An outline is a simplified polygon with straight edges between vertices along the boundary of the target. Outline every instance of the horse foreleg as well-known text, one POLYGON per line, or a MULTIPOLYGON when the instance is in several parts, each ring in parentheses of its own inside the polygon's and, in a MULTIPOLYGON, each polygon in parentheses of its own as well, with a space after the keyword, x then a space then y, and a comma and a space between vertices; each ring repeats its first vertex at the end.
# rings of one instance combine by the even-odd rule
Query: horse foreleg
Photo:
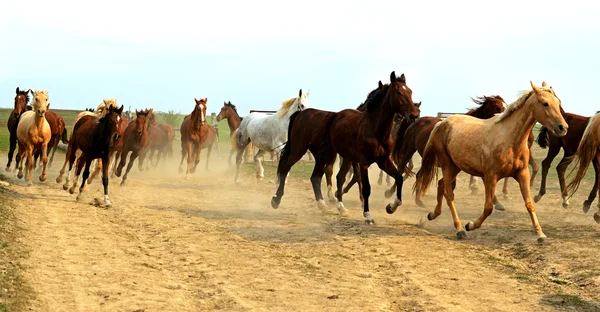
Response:
POLYGON ((386 157, 383 161, 377 163, 381 170, 385 171, 386 174, 391 175, 394 179, 397 185, 397 197, 394 202, 386 206, 386 213, 390 214, 394 213, 401 204, 402 206, 402 192, 403 180, 402 176, 390 158, 386 157))
MULTIPOLYGON (((546 192, 546 187, 547 175, 550 168, 554 159, 560 151, 560 147, 556 148, 554 145, 550 145, 546 158, 542 162, 542 172, 541 183, 540 188, 538 194, 533 198, 536 203, 540 201, 546 192)), ((564 180, 564 175, 563 178, 564 180)), ((562 193, 562 188, 561 191, 562 193)))
POLYGON ((374 220, 370 214, 369 207, 369 197, 371 193, 371 186, 369 180, 368 174, 369 164, 365 162, 359 162, 360 173, 360 177, 362 180, 362 185, 363 207, 363 215, 365 219, 365 224, 375 224, 374 220))
MULTIPOLYGON (((149 171, 152 164, 153 157, 154 155, 155 149, 154 148, 150 150, 148 157, 148 161, 146 166, 146 170, 149 171)), ((158 154, 157 157, 159 158, 158 154)))
POLYGON ((41 150, 42 156, 41 160, 42 162, 42 172, 40 176, 39 175, 39 180, 43 183, 46 179, 48 159, 47 151, 48 153, 48 147, 47 143, 44 143, 42 146, 41 150))
MULTIPOLYGON (((209 169, 209 159, 213 145, 214 144, 212 144, 208 146, 207 150, 205 170, 208 171, 209 169)), ((218 147, 218 144, 217 145, 218 147)))
POLYGON ((317 203, 317 207, 323 211, 327 206, 323 198, 321 189, 321 185, 322 177, 325 171, 326 164, 323 158, 316 160, 310 180, 312 185, 315 196, 315 199, 317 203))
MULTIPOLYGON (((16 149, 18 140, 16 134, 11 131, 9 137, 9 145, 8 160, 5 171, 10 171, 10 168, 14 153, 16 149)), ((18 164, 15 164, 15 168, 16 168, 18 164)))
MULTIPOLYGON (((121 150, 119 150, 115 152, 115 155, 113 160, 112 158, 112 163, 111 178, 115 178, 116 176, 115 172, 116 174, 117 162, 121 161, 120 160, 121 154, 121 150)), ((109 163, 111 162, 110 160, 109 163)))
POLYGON ((116 176, 119 177, 121 176, 123 167, 124 167, 127 161, 127 157, 130 150, 129 150, 124 147, 121 152, 120 155, 120 160, 116 170, 116 176))
MULTIPOLYGON (((332 177, 333 175, 333 163, 329 164, 327 164, 324 169, 325 173, 327 188, 327 193, 328 199, 330 203, 335 203, 336 201, 335 194, 334 196, 333 189, 332 177)), ((311 155, 311 153, 308 154, 311 155)))
POLYGON ((50 147, 50 148, 52 151, 52 153, 49 160, 48 167, 51 167, 53 162, 54 156, 58 146, 60 139, 57 138, 53 146, 50 147))
POLYGON ((27 148, 26 157, 27 157, 26 162, 26 170, 25 177, 27 181, 27 185, 29 186, 33 185, 32 179, 33 163, 33 156, 34 150, 33 146, 31 146, 27 148))
POLYGON ((81 185, 79 189, 79 192, 76 198, 77 201, 79 201, 84 190, 86 183, 86 181, 90 174, 91 159, 87 159, 87 157, 86 156, 85 163, 85 168, 83 172, 82 181, 81 185))
POLYGON ((473 177, 472 175, 470 176, 469 187, 471 191, 471 195, 478 195, 478 187, 477 182, 474 175, 473 177))
POLYGON ((187 143, 183 142, 182 143, 181 160, 178 169, 178 171, 180 174, 183 173, 183 164, 184 160, 187 155, 187 143))
MULTIPOLYGON (((18 168, 17 177, 18 179, 22 179, 24 175, 23 172, 23 163, 21 162, 17 162, 16 160, 15 164, 15 168, 18 168)), ((17 153, 16 157, 20 159, 21 158, 25 156, 26 150, 25 146, 19 142, 19 149, 17 153)))
MULTIPOLYGON (((584 201, 583 207, 583 211, 586 213, 588 212, 590 207, 596 196, 596 191, 597 193, 599 181, 598 180, 600 177, 600 153, 598 153, 592 163, 594 168, 595 175, 594 184, 591 190, 587 200, 584 201)), ((599 205, 600 207, 600 202, 599 205)))
POLYGON ((556 168, 558 176, 560 189, 561 189, 562 202, 562 206, 566 209, 569 205, 568 198, 568 192, 566 188, 565 181, 565 173, 570 163, 572 162, 572 157, 571 159, 572 154, 568 153, 565 150, 565 154, 563 158, 559 163, 556 168))
POLYGON ((534 156, 533 158, 533 153, 530 148, 529 160, 529 164, 532 168, 532 172, 530 180, 530 187, 532 187, 534 183, 536 176, 539 170, 539 166, 538 165, 535 161, 534 156))
POLYGON ((145 158, 148 152, 148 147, 143 147, 140 152, 139 155, 138 165, 138 169, 141 173, 144 170, 143 165, 145 158))
MULTIPOLYGON (((78 184, 79 177, 83 168, 83 166, 87 163, 85 159, 87 155, 83 154, 77 159, 77 161, 75 173, 75 177, 74 177, 72 186, 69 190, 69 194, 74 194, 78 184)), ((89 163, 91 164, 91 160, 89 163)))
POLYGON ((380 169, 380 170, 377 182, 378 185, 382 185, 383 181, 383 175, 384 171, 380 169))
MULTIPOLYGON (((127 178, 128 174, 133 166, 134 163, 136 158, 139 156, 140 152, 139 150, 137 151, 132 151, 127 167, 125 174, 123 176, 120 186, 122 186, 124 185, 127 178)), ((125 157, 122 158, 125 159, 125 157)))
MULTIPOLYGON (((66 176, 65 182, 63 185, 63 190, 68 190, 71 177, 71 172, 74 162, 75 164, 76 158, 76 152, 72 150, 74 149, 69 149, 69 151, 66 156, 66 161, 68 160, 69 165, 68 170, 66 176)), ((57 183, 59 179, 57 177, 57 183)))
POLYGON ((192 165, 194 153, 193 146, 194 145, 193 142, 189 141, 188 143, 187 141, 187 167, 185 179, 190 179, 190 173, 192 165))
POLYGON ((262 165, 263 155, 266 152, 260 149, 259 150, 254 157, 254 162, 257 168, 256 176, 259 180, 263 178, 264 178, 264 169, 262 165))
POLYGON ((498 180, 496 176, 492 176, 488 175, 489 176, 484 176, 485 198, 484 210, 482 215, 477 219, 473 222, 468 222, 465 226, 466 231, 471 231, 480 228, 482 224, 485 220, 492 213, 494 206, 494 199, 497 181, 498 180))
POLYGON ((104 190, 104 194, 105 206, 107 207, 111 207, 111 202, 108 195, 108 183, 109 181, 108 176, 108 172, 110 156, 108 157, 107 158, 106 156, 101 159, 102 163, 102 182, 104 190))
MULTIPOLYGON (((336 176, 336 180, 337 188, 335 195, 337 199, 337 207, 340 213, 343 214, 347 212, 347 210, 344 206, 342 196, 343 198, 343 185, 345 181, 346 176, 352 164, 351 162, 347 160, 340 157, 341 162, 339 171, 336 176)), ((315 163, 319 158, 317 155, 315 161, 315 163)))
POLYGON ((516 177, 517 182, 518 181, 523 199, 525 203, 526 208, 530 216, 534 230, 538 237, 538 243, 544 243, 546 236, 543 232, 538 220, 535 210, 535 207, 531 198, 530 191, 530 177, 528 168, 524 168, 516 177))
POLYGON ((509 178, 504 178, 503 188, 502 192, 505 199, 509 198, 508 197, 509 192, 508 191, 508 186, 509 178))

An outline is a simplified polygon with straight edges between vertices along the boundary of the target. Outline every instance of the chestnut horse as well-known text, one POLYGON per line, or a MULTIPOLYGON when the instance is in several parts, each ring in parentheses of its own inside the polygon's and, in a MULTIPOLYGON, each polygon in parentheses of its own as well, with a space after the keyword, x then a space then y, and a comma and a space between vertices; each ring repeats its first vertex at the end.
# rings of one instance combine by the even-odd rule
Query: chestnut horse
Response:
MULTIPOLYGON (((539 202, 546 192, 546 181, 548 172, 553 160, 559 153, 562 147, 564 155, 556 168, 557 174, 562 197, 562 204, 565 208, 569 206, 568 197, 568 193, 565 184, 565 173, 569 165, 573 160, 572 156, 576 154, 583 135, 590 118, 566 112, 562 114, 569 127, 568 134, 561 138, 557 137, 544 127, 541 128, 538 137, 538 145, 543 149, 548 148, 548 152, 546 157, 542 162, 542 178, 539 192, 534 198, 535 203, 539 202)), ((595 198, 598 187, 598 180, 600 167, 599 164, 600 154, 595 157, 593 163, 595 174, 594 185, 589 194, 588 199, 584 201, 584 211, 587 212, 595 198)))
MULTIPOLYGON (((8 162, 5 170, 10 172, 10 169, 14 153, 17 146, 17 128, 21 115, 25 112, 29 110, 28 103, 30 99, 29 93, 33 91, 30 89, 25 91, 21 90, 17 86, 16 91, 16 95, 14 99, 14 107, 9 117, 7 122, 7 126, 9 133, 9 143, 8 162)), ((18 166, 18 161, 20 158, 18 154, 17 155, 18 160, 15 165, 16 169, 18 166)))
MULTIPOLYGON (((576 192, 582 180, 586 175, 590 162, 594 161, 596 164, 599 160, 600 138, 600 111, 590 118, 584 131, 576 153, 573 157, 576 165, 572 170, 576 170, 576 176, 568 183, 567 190, 571 193, 570 197, 576 192)), ((594 220, 600 224, 600 210, 594 214, 594 220)), ((584 206, 584 211, 587 213, 592 202, 585 201, 584 206), (586 202, 588 205, 586 210, 585 208, 586 202)), ((596 186, 598 183, 598 175, 596 175, 595 184, 596 186)), ((596 190, 597 189, 593 189, 592 192, 596 190)), ((600 209, 600 202, 598 206, 600 209)))
MULTIPOLYGON (((77 163, 75 175, 72 187, 68 190, 72 195, 77 187, 78 179, 85 164, 82 181, 76 200, 79 200, 86 184, 86 180, 90 173, 90 167, 93 160, 99 158, 101 159, 103 172, 102 177, 102 182, 104 190, 104 199, 106 207, 110 207, 111 203, 108 194, 108 182, 109 153, 111 148, 119 138, 119 125, 122 118, 123 105, 119 108, 110 105, 103 113, 105 117, 99 118, 97 116, 89 115, 83 116, 75 123, 67 149, 67 153, 66 157, 69 162, 69 167, 65 183, 62 188, 67 190, 71 171, 76 159, 76 151, 81 150, 81 154, 77 159, 77 163)), ((64 173, 64 167, 60 172, 57 182, 59 184, 64 173)))
MULTIPOLYGON (((346 109, 337 113, 313 109, 307 109, 291 115, 288 130, 288 141, 282 152, 277 171, 277 190, 271 201, 272 208, 278 208, 283 195, 287 175, 292 167, 309 149, 315 158, 315 165, 311 178, 313 189, 318 207, 322 209, 326 206, 321 190, 321 179, 326 170, 332 170, 337 154, 343 159, 343 163, 337 175, 337 208, 342 215, 346 210, 342 201, 342 189, 346 174, 353 162, 358 162, 362 181, 363 215, 367 224, 375 223, 369 212, 369 198, 371 190, 368 177, 368 166, 375 162, 388 174, 402 185, 402 177, 389 157, 392 143, 390 136, 394 115, 398 113, 413 121, 419 113, 412 100, 412 90, 407 86, 404 74, 398 79, 392 71, 389 85, 384 85, 379 81, 379 87, 371 92, 365 102, 367 109, 365 113, 352 109, 346 109)), ((387 206, 386 211, 393 212, 401 203, 401 193, 398 191, 398 197, 393 204, 387 206)))
POLYGON ((243 118, 239 116, 236 107, 230 102, 224 102, 224 104, 216 118, 217 122, 219 122, 223 119, 226 119, 227 121, 230 132, 230 136, 231 148, 228 160, 229 166, 232 166, 231 159, 234 153, 237 152, 237 144, 235 140, 236 134, 240 124, 242 122, 243 118))
POLYGON ((148 131, 149 139, 148 144, 141 154, 140 159, 140 163, 143 163, 147 153, 150 152, 149 159, 147 163, 146 170, 149 170, 152 163, 153 156, 155 151, 158 151, 156 162, 152 167, 157 167, 162 155, 165 160, 167 154, 172 151, 172 144, 175 136, 173 127, 167 124, 161 124, 156 121, 156 116, 153 112, 148 115, 149 121, 148 131))
POLYGON ((215 140, 215 135, 214 128, 206 123, 207 98, 198 100, 194 97, 195 107, 191 114, 187 115, 184 119, 180 128, 181 136, 182 157, 179 167, 179 173, 183 173, 183 162, 185 157, 187 156, 187 166, 185 179, 190 179, 190 174, 195 172, 200 159, 201 150, 208 147, 206 159, 206 170, 208 170, 208 163, 213 144, 215 140))
MULTIPOLYGON (((148 115, 152 113, 154 109, 146 109, 142 111, 135 110, 137 119, 129 123, 123 134, 123 145, 121 149, 120 161, 116 171, 116 176, 121 177, 123 167, 125 166, 129 152, 131 152, 131 154, 126 171, 122 178, 120 185, 123 186, 127 178, 129 172, 133 166, 135 160, 149 143, 148 123, 149 125, 148 115)), ((140 160, 138 167, 139 171, 143 171, 142 163, 140 160)))
MULTIPOLYGON (((436 123, 443 120, 440 118, 426 116, 418 119, 406 129, 405 133, 398 133, 395 139, 396 143, 392 154, 392 158, 400 168, 407 165, 408 161, 412 159, 414 153, 418 151, 422 157, 428 138, 436 123)), ((469 110, 466 115, 482 119, 488 119, 504 111, 505 102, 499 95, 493 96, 485 96, 471 99, 478 106, 469 110)), ((421 191, 416 191, 415 201, 418 206, 425 207, 421 199, 421 191)), ((394 194, 396 187, 395 183, 384 195, 388 198, 394 194)), ((496 209, 503 210, 503 206, 495 198, 496 209)), ((474 184, 474 179, 472 175, 470 184, 474 184)))
MULTIPOLYGON (((19 120, 17 128, 17 136, 19 148, 19 153, 21 160, 26 155, 26 170, 25 177, 30 187, 33 184, 32 179, 32 173, 34 162, 34 151, 41 148, 42 156, 42 173, 38 180, 43 182, 46 178, 46 169, 48 161, 47 150, 48 152, 48 144, 51 138, 51 131, 50 126, 46 120, 45 116, 46 112, 49 108, 48 99, 48 92, 45 90, 35 90, 33 93, 32 111, 28 111, 22 114, 19 120)), ((17 176, 20 180, 23 176, 23 161, 19 165, 19 171, 17 176)))
POLYGON ((424 192, 437 176, 438 164, 442 169, 443 177, 438 184, 437 204, 434 211, 428 214, 428 219, 433 220, 441 214, 442 198, 445 196, 453 218, 458 239, 467 237, 465 230, 470 231, 480 228, 485 219, 492 213, 497 180, 507 177, 513 177, 518 181, 524 201, 540 244, 546 237, 539 224, 530 192, 530 176, 528 165, 530 150, 527 145, 528 137, 537 121, 554 132, 557 136, 562 137, 567 133, 568 126, 561 114, 560 101, 556 96, 553 89, 543 82, 541 88, 530 82, 532 90, 523 93, 517 101, 509 105, 502 114, 489 119, 481 119, 464 115, 454 115, 436 124, 428 140, 423 157, 422 166, 417 175, 413 190, 419 189, 424 192), (474 222, 470 222, 463 228, 454 205, 454 186, 456 177, 461 170, 473 175, 483 177, 485 189, 485 204, 483 214, 474 222))

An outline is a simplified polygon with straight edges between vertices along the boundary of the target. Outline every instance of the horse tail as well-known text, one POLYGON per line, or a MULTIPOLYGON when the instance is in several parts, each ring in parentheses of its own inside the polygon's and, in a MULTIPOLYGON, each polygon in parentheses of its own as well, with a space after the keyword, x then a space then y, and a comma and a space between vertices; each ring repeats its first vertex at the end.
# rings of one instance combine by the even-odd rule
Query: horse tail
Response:
POLYGON ((569 175, 577 168, 577 172, 575 177, 569 183, 566 190, 571 194, 569 198, 576 192, 580 184, 586 173, 590 163, 598 152, 598 147, 596 144, 596 140, 594 131, 596 121, 600 115, 600 114, 596 114, 591 117, 585 130, 581 140, 576 154, 570 157, 574 158, 576 165, 569 175))
POLYGON ((61 141, 65 144, 68 144, 69 141, 68 138, 67 128, 65 127, 63 130, 61 137, 61 141))
POLYGON ((549 139, 548 130, 546 127, 542 126, 540 130, 537 138, 537 142, 539 146, 543 149, 547 148, 549 143, 549 139))
POLYGON ((280 156, 277 171, 276 180, 276 184, 279 185, 279 177, 283 169, 282 165, 288 162, 291 153, 292 143, 292 131, 294 124, 296 118, 301 111, 295 111, 290 117, 289 121, 287 137, 287 141, 280 152, 280 156))
MULTIPOLYGON (((410 124, 403 122, 394 135, 393 140, 395 143, 390 156, 393 161, 399 166, 403 161, 405 156, 406 148, 403 146, 410 141, 414 141, 415 132, 414 130, 415 126, 411 127, 414 123, 410 124)), ((404 173, 410 176, 415 174, 407 167, 404 168, 404 173)))
POLYGON ((425 193, 432 182, 437 179, 438 171, 438 160, 437 155, 432 143, 432 140, 437 139, 436 130, 441 123, 437 123, 430 135, 428 140, 423 154, 422 163, 421 167, 417 173, 415 182, 413 186, 413 193, 417 193, 415 192, 419 189, 421 193, 425 193))

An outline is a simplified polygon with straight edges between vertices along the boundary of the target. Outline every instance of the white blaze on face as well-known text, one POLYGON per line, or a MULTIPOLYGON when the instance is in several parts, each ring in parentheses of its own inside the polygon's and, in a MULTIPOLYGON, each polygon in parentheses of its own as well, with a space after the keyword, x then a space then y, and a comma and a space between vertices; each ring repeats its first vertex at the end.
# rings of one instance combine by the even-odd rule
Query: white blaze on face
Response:
POLYGON ((406 90, 407 90, 406 86, 402 86, 403 89, 406 90))
POLYGON ((201 111, 201 121, 203 124, 206 120, 205 111, 205 105, 203 104, 199 104, 199 107, 201 111))

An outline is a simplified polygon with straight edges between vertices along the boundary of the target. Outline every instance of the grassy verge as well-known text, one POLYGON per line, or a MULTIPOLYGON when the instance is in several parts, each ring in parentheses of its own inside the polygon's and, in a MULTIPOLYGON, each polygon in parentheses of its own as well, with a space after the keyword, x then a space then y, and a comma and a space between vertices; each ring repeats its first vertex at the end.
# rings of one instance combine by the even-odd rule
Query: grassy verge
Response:
MULTIPOLYGON (((19 260, 26 256, 26 252, 23 247, 19 244, 17 239, 20 234, 20 229, 16 223, 16 219, 12 210, 10 190, 0 186, 0 312, 11 311, 20 311, 24 310, 27 303, 32 295, 32 291, 29 286, 23 279, 21 275, 22 269, 19 260)), ((0 173, 0 180, 4 179, 0 173)))

